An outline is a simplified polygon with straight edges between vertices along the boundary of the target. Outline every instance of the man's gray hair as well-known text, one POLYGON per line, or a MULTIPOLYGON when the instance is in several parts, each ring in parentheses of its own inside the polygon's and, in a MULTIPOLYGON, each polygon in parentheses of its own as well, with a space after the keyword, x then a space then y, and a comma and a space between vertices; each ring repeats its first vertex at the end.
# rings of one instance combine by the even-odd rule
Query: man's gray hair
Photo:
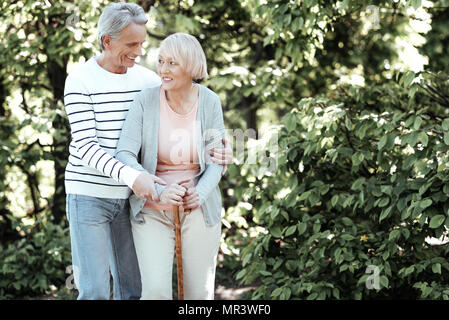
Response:
POLYGON ((101 50, 104 51, 105 49, 103 45, 102 36, 105 35, 109 35, 114 40, 119 38, 122 30, 127 27, 130 23, 145 24, 148 20, 142 7, 133 3, 124 3, 121 2, 117 3, 112 3, 105 7, 98 21, 98 38, 101 50))

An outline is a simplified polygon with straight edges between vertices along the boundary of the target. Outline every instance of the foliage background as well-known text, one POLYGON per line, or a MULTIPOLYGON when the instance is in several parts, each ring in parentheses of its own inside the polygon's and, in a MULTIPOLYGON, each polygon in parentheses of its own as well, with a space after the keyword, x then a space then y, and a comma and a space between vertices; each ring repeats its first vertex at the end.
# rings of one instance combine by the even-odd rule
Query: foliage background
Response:
MULTIPOLYGON (((246 138, 243 155, 237 155, 221 183, 224 197, 223 233, 216 283, 230 286, 251 285, 255 288, 245 296, 254 299, 447 299, 449 294, 447 228, 449 224, 449 192, 447 160, 449 140, 447 113, 449 102, 448 78, 449 18, 448 1, 400 0, 396 1, 244 0, 159 1, 137 1, 149 15, 146 55, 139 62, 154 69, 156 48, 163 38, 173 32, 190 32, 200 40, 207 55, 210 79, 203 83, 219 94, 222 101, 227 128, 255 133, 257 139, 246 138), (379 289, 370 290, 365 286, 369 276, 366 270, 371 264, 379 268, 379 289), (277 172, 269 171, 265 159, 276 160, 277 172), (248 158, 257 153, 257 164, 248 164, 248 158), (278 138, 278 144, 270 144, 270 137, 278 138)), ((99 53, 96 37, 96 22, 107 1, 97 0, 51 1, 12 1, 0 0, 0 224, 0 298, 34 298, 45 294, 64 299, 74 297, 65 284, 69 281, 70 248, 65 213, 64 169, 67 161, 70 132, 62 101, 65 78, 74 66, 99 53)), ((236 147, 235 137, 229 136, 236 147)))

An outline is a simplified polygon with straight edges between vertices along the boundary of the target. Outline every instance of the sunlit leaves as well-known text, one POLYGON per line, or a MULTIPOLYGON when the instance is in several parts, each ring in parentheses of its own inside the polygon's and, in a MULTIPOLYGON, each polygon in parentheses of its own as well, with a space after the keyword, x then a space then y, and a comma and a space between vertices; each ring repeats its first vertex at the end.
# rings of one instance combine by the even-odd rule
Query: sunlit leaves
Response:
MULTIPOLYGON (((331 298, 337 293, 318 284, 323 273, 327 276, 327 284, 339 289, 337 296, 342 297, 343 288, 350 280, 357 283, 346 296, 355 299, 366 297, 395 296, 397 287, 414 285, 420 279, 428 279, 432 273, 443 273, 443 268, 449 269, 449 262, 431 260, 440 256, 445 247, 438 245, 428 247, 425 239, 442 236, 447 219, 449 192, 447 181, 447 168, 440 173, 434 159, 443 163, 449 161, 443 156, 449 149, 444 142, 444 134, 449 130, 449 121, 430 116, 425 112, 404 109, 402 104, 407 104, 409 77, 400 85, 394 81, 373 88, 353 90, 350 97, 335 101, 321 97, 305 100, 298 104, 299 108, 282 118, 281 145, 284 140, 285 153, 294 155, 281 168, 281 173, 272 179, 284 187, 295 186, 295 201, 280 202, 289 212, 289 220, 275 218, 272 222, 268 214, 260 223, 270 225, 271 249, 261 253, 260 259, 265 260, 275 257, 286 261, 293 256, 297 256, 297 264, 278 268, 279 277, 273 279, 274 271, 268 276, 260 278, 264 285, 279 288, 288 285, 281 277, 294 277, 293 272, 299 272, 300 280, 288 284, 292 296, 308 299, 331 298), (366 289, 368 265, 378 267, 379 290, 375 291, 366 289), (365 103, 374 98, 383 108, 381 113, 365 103), (339 286, 344 275, 345 285, 339 286)), ((434 286, 440 291, 447 289, 441 281, 434 286)), ((420 90, 415 97, 422 99, 424 92, 420 90)), ((263 290, 257 290, 256 297, 263 297, 263 290)), ((284 290, 279 289, 274 296, 279 297, 284 290)), ((257 241, 266 239, 262 234, 257 241)))

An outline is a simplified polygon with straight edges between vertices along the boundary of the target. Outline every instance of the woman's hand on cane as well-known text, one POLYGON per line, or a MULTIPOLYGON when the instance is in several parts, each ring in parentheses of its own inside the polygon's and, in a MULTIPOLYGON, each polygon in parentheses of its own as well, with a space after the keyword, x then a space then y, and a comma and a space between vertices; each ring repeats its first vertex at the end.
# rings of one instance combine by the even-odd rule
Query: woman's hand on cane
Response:
MULTIPOLYGON (((184 210, 190 209, 188 210, 193 210, 199 207, 199 195, 195 187, 194 186, 189 188, 188 188, 183 199, 183 206, 184 210)), ((190 211, 187 213, 186 214, 190 213, 190 211)))
POLYGON ((180 185, 176 183, 173 183, 161 192, 160 199, 162 203, 164 203, 178 206, 182 206, 183 204, 183 198, 186 192, 186 187, 180 185))

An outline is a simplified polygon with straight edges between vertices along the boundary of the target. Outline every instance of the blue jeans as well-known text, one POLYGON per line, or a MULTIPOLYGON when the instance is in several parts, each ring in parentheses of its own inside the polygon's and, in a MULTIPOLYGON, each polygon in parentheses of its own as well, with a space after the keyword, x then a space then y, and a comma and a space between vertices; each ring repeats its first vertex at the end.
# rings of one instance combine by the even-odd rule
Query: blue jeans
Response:
POLYGON ((141 295, 141 280, 131 229, 129 217, 129 199, 115 199, 99 198, 82 195, 68 194, 66 200, 66 211, 70 229, 73 271, 76 286, 79 291, 78 300, 94 299, 98 300, 102 299, 109 300, 110 296, 110 271, 113 278, 113 287, 114 299, 123 300, 139 299, 141 295))

